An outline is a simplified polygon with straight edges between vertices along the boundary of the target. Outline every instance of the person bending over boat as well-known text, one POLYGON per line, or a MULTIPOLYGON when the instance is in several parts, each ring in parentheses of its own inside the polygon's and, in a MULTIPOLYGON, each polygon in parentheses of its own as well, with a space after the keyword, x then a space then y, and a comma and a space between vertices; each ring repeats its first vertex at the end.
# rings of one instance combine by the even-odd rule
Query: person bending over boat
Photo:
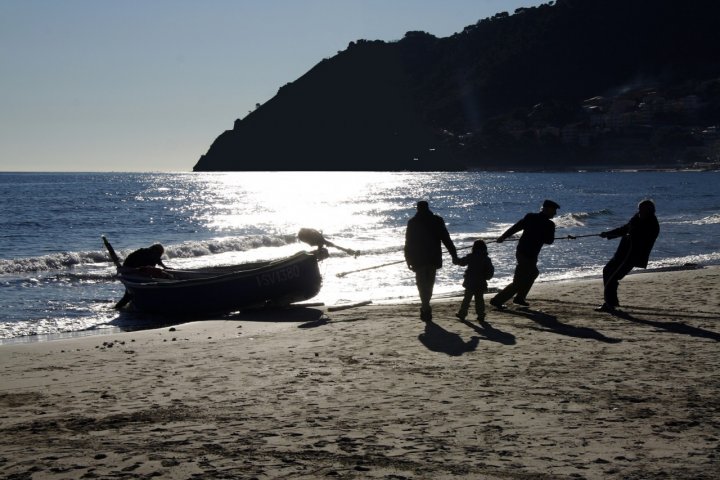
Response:
POLYGON ((163 268, 167 268, 162 261, 161 258, 164 253, 164 247, 160 244, 155 244, 147 248, 141 248, 129 254, 123 263, 123 267, 133 268, 148 267, 154 267, 158 265, 163 268))
MULTIPOLYGON (((173 277, 170 273, 163 271, 168 267, 162 262, 161 258, 164 253, 164 247, 160 244, 155 244, 146 248, 141 248, 129 254, 124 261, 122 265, 122 269, 131 269, 132 275, 136 275, 153 279, 161 278, 162 279, 172 279, 173 277), (162 269, 156 268, 158 264, 162 269)), ((129 303, 132 297, 126 289, 124 296, 114 307, 119 310, 129 303)))
POLYGON ((169 279, 174 277, 170 273, 163 271, 168 267, 162 262, 161 258, 164 253, 164 247, 160 244, 155 244, 146 248, 141 248, 129 254, 123 263, 123 267, 135 269, 136 273, 153 278, 162 278, 169 279), (155 267, 159 265, 162 269, 155 267))

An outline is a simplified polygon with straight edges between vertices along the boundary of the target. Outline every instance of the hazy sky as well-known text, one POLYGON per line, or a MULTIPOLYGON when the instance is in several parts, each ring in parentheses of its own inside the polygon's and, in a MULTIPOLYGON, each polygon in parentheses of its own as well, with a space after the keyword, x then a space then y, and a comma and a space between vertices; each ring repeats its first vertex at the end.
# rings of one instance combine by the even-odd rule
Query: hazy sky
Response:
POLYGON ((518 7, 544 4, 549 0, 124 0, 0 0, 0 171, 189 171, 215 138, 255 106, 272 98, 281 86, 298 78, 319 62, 345 49, 350 41, 361 39, 400 40, 408 30, 423 30, 441 38, 462 31, 464 27, 503 10, 512 13, 518 7))

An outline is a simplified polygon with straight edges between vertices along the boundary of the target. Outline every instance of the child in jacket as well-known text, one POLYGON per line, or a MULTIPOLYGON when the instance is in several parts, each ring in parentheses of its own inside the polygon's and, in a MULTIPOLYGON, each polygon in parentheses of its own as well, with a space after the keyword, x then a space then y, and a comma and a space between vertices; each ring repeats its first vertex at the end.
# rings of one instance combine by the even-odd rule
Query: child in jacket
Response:
POLYGON ((475 309, 479 320, 485 319, 485 307, 483 295, 487 290, 487 281, 493 277, 494 273, 494 267, 487 253, 487 246, 483 240, 477 240, 474 243, 470 254, 458 259, 458 265, 467 266, 464 276, 464 280, 462 285, 465 289, 465 293, 459 310, 456 315, 460 320, 465 320, 468 312, 471 300, 475 297, 475 309))

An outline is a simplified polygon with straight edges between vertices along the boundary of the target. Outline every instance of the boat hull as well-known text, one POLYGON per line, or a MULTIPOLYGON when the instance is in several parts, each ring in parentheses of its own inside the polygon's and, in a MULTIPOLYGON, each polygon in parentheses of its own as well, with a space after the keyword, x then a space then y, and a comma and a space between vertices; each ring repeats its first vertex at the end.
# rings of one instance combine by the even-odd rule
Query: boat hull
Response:
POLYGON ((265 306, 283 306, 312 298, 319 292, 322 282, 315 253, 301 252, 286 259, 258 264, 189 271, 167 270, 175 278, 169 279, 143 277, 132 271, 121 271, 118 275, 130 296, 132 308, 144 312, 181 315, 194 315, 224 313, 265 306))

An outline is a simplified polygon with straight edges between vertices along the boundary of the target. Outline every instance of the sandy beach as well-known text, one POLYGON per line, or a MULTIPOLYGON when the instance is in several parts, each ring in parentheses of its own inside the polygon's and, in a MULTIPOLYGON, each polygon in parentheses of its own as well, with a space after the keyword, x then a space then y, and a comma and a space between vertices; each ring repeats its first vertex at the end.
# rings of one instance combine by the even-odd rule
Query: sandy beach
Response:
POLYGON ((602 280, 536 284, 529 296, 531 307, 500 312, 489 309, 486 321, 479 324, 472 315, 464 323, 453 317, 461 298, 434 301, 434 321, 427 324, 419 320, 417 304, 371 305, 336 311, 315 307, 240 315, 235 318, 179 324, 159 329, 0 346, 0 476, 5 479, 162 478, 185 479, 273 478, 484 479, 716 479, 720 470, 720 267, 629 275, 620 285, 622 312, 614 316, 592 310, 601 303, 602 280))

